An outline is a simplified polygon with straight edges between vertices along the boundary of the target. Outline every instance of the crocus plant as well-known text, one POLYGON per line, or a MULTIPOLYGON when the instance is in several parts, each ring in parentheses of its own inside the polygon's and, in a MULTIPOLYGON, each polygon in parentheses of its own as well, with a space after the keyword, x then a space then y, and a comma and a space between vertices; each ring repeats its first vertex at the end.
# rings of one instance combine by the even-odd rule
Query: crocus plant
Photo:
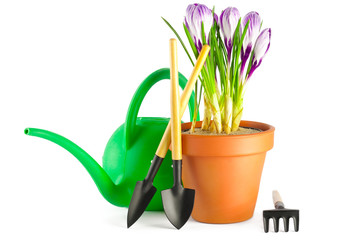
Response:
MULTIPOLYGON (((203 92, 204 108, 204 117, 202 125, 202 130, 208 130, 219 133, 223 131, 227 133, 238 130, 243 111, 243 100, 246 86, 250 78, 261 63, 270 46, 271 32, 270 28, 262 29, 262 22, 261 18, 257 12, 249 12, 242 19, 237 8, 233 7, 229 7, 223 10, 218 18, 214 11, 202 4, 192 4, 187 7, 183 27, 194 56, 197 58, 201 49, 204 44, 209 44, 211 48, 210 54, 201 73, 200 81, 201 83, 200 89, 196 83, 196 107, 191 131, 194 131, 196 116, 197 116, 202 92, 203 92)), ((192 64, 194 63, 184 43, 174 28, 163 17, 163 19, 176 35, 186 52, 192 64)))

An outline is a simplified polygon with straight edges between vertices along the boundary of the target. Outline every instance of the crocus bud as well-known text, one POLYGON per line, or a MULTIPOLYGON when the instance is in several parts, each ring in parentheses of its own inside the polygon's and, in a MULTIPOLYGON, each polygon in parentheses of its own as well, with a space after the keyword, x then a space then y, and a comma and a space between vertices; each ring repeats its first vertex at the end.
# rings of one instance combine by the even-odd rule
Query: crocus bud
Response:
MULTIPOLYGON (((247 13, 242 20, 242 29, 244 29, 248 21, 249 21, 249 23, 247 31, 244 38, 243 45, 243 50, 241 54, 241 59, 246 61, 248 58, 252 49, 254 43, 256 39, 259 35, 261 26, 261 19, 258 13, 254 11, 247 13)), ((242 32, 239 33, 242 34, 242 32)))
POLYGON ((231 51, 233 46, 233 40, 234 34, 238 24, 238 22, 240 18, 240 14, 237 8, 233 7, 229 7, 222 11, 222 12, 220 16, 220 27, 224 37, 224 42, 227 50, 228 56, 228 60, 230 60, 231 51))
POLYGON ((206 40, 208 40, 208 36, 214 20, 213 21, 212 11, 206 6, 202 4, 189 4, 186 10, 185 23, 185 24, 193 40, 198 51, 199 53, 202 47, 202 24, 203 22, 206 40))
POLYGON ((254 45, 254 52, 253 56, 251 60, 251 66, 250 71, 248 75, 248 79, 252 75, 255 69, 258 68, 262 61, 270 46, 271 34, 271 29, 269 28, 265 29, 264 29, 258 37, 254 45))

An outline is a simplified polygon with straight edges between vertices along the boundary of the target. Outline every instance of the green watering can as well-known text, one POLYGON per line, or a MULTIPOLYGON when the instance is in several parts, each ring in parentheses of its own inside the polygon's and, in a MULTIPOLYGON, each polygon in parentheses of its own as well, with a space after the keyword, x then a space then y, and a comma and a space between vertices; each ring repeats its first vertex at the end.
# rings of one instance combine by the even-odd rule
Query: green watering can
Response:
MULTIPOLYGON (((168 124, 170 118, 150 117, 137 117, 142 102, 146 94, 155 83, 165 79, 170 79, 170 71, 167 67, 156 71, 151 74, 143 81, 134 94, 127 113, 126 122, 115 131, 107 143, 103 157, 103 168, 87 153, 78 146, 69 140, 59 135, 49 131, 33 128, 28 128, 24 130, 25 134, 46 139, 59 145, 76 157, 89 173, 103 196, 107 201, 114 205, 122 207, 128 207, 137 181, 145 178, 159 143, 168 124)), ((152 211, 163 210, 163 206, 160 191, 171 188, 173 183, 173 172, 171 167, 172 163, 170 153, 168 152, 154 180, 155 187, 159 189, 146 209, 152 211)), ((194 94, 193 92, 188 103, 191 119, 193 118, 194 106, 194 94)), ((179 83, 183 90, 188 81, 183 75, 179 73, 179 83)))

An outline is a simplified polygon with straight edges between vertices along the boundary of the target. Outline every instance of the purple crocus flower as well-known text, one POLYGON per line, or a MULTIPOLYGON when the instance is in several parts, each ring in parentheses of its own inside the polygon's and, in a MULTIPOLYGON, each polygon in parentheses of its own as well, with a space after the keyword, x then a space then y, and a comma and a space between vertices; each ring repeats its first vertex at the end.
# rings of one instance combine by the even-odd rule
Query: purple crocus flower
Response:
POLYGON ((198 51, 199 52, 201 51, 202 45, 202 24, 203 22, 206 39, 207 40, 208 39, 208 35, 214 21, 212 14, 212 10, 211 10, 206 6, 202 4, 189 4, 186 10, 185 23, 185 24, 193 40, 198 51))
POLYGON ((250 78, 256 68, 258 68, 262 61, 270 46, 271 34, 271 28, 266 28, 268 29, 264 29, 258 37, 254 45, 254 53, 252 58, 250 62, 251 66, 250 71, 247 78, 248 79, 250 78))
MULTIPOLYGON (((259 35, 261 26, 261 19, 258 13, 254 11, 247 13, 242 20, 242 28, 243 30, 248 22, 249 22, 248 28, 244 38, 242 47, 241 56, 242 63, 241 68, 241 72, 242 74, 247 60, 249 57, 252 50, 253 45, 256 39, 259 35)), ((239 33, 242 35, 242 32, 239 33)))
POLYGON ((239 19, 240 19, 240 14, 237 8, 233 7, 229 7, 222 11, 222 12, 220 16, 220 27, 224 37, 224 42, 227 50, 228 56, 228 61, 230 61, 231 56, 231 52, 233 45, 233 41, 234 33, 237 27, 239 19))
POLYGON ((247 13, 242 20, 242 29, 244 29, 248 21, 249 21, 249 25, 246 33, 244 41, 243 46, 247 47, 252 46, 252 45, 258 36, 259 35, 262 21, 261 18, 257 12, 253 11, 248 13, 247 13))

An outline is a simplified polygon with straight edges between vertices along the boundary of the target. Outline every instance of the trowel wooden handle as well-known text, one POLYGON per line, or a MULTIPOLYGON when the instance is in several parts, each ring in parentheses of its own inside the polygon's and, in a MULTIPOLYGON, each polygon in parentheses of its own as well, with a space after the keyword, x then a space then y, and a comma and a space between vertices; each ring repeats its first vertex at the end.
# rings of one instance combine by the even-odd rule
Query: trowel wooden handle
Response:
POLYGON ((177 42, 176 39, 170 39, 170 78, 171 82, 170 85, 171 113, 171 132, 172 154, 172 160, 182 160, 181 137, 181 124, 179 110, 179 91, 178 68, 177 42))
MULTIPOLYGON (((204 45, 200 53, 196 63, 187 84, 183 91, 183 94, 181 95, 180 104, 180 109, 179 114, 180 118, 182 117, 184 113, 191 94, 193 90, 196 81, 207 57, 210 50, 210 49, 209 45, 204 45)), ((171 126, 170 122, 167 127, 160 143, 156 152, 156 155, 162 158, 164 158, 168 150, 169 146, 171 142, 171 126)))

